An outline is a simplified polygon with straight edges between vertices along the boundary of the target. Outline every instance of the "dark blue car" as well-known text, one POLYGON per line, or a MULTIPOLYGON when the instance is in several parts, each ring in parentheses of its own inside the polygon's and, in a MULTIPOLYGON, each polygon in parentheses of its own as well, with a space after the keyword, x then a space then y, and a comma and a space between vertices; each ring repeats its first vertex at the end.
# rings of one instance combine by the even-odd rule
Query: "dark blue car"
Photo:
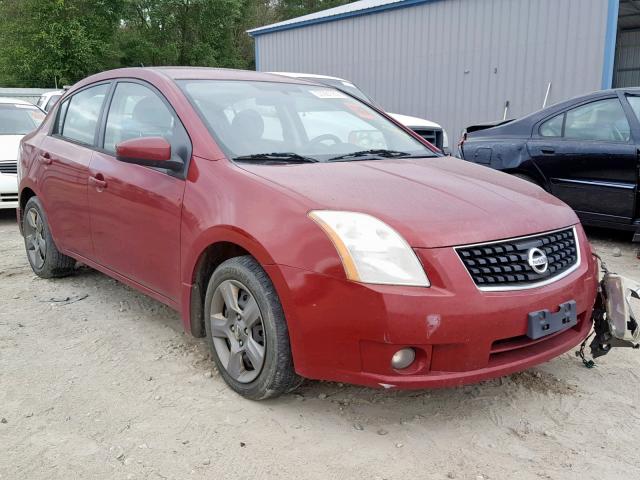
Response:
POLYGON ((571 206, 585 224, 635 231, 640 227, 640 213, 638 207, 638 193, 640 138, 640 88, 601 91, 557 104, 517 120, 467 127, 460 144, 460 156, 467 160, 516 175, 539 185, 571 206))

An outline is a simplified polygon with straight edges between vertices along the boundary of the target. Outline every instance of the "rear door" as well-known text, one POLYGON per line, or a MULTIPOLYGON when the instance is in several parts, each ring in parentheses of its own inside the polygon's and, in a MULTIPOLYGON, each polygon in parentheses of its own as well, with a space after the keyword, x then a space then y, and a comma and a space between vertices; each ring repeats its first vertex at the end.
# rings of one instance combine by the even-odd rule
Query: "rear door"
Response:
POLYGON ((636 169, 634 177, 636 186, 635 190, 636 196, 635 194, 634 220, 637 220, 640 216, 640 138, 640 95, 633 93, 625 93, 621 92, 619 95, 627 112, 632 129, 632 135, 634 139, 636 156, 636 169))
POLYGON ((637 168, 637 151, 630 122, 618 95, 614 94, 610 97, 592 101, 567 110, 537 124, 532 137, 528 144, 529 152, 535 164, 545 177, 552 193, 576 210, 583 219, 604 222, 631 222, 635 214, 635 207, 637 168))
POLYGON ((43 139, 36 156, 37 162, 34 167, 40 170, 36 172, 41 197, 57 247, 87 258, 93 258, 87 194, 87 184, 89 164, 94 151, 100 114, 110 86, 108 82, 87 87, 75 93, 64 101, 57 110, 52 133, 43 139))
POLYGON ((95 153, 90 168, 89 202, 91 211, 91 231, 97 259, 99 263, 165 297, 175 301, 179 299, 180 285, 179 267, 180 257, 180 219, 186 171, 190 157, 191 145, 185 129, 169 104, 160 93, 147 83, 126 80, 118 82, 108 102, 109 106, 104 118, 99 151, 95 153), (120 162, 115 155, 117 144, 127 139, 160 135, 168 140, 174 153, 180 156, 185 164, 185 171, 178 174, 161 169, 120 162))

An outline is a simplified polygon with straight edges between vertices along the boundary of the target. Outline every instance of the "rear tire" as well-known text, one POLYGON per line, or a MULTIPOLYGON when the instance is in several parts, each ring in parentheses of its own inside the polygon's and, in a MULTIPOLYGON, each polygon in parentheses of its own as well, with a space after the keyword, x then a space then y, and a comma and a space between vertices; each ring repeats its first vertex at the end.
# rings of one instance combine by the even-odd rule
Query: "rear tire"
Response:
POLYGON ((60 253, 52 238, 44 209, 38 198, 34 196, 29 199, 25 206, 23 218, 23 229, 26 252, 31 267, 35 274, 42 278, 53 278, 66 276, 72 273, 76 263, 75 259, 60 253))
POLYGON ((246 398, 258 400, 274 397, 295 389, 303 380, 295 373, 291 351, 287 324, 279 299, 270 278, 254 258, 249 255, 226 260, 214 271, 208 285, 205 298, 205 326, 207 338, 214 360, 221 375, 232 389, 246 398))

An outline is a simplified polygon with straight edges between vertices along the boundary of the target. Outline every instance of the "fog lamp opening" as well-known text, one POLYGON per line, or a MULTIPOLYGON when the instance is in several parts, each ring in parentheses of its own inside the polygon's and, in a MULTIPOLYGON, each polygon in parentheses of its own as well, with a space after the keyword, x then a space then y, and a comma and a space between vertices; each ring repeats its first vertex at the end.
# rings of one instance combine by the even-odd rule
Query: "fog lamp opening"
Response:
POLYGON ((392 357, 391 362, 391 366, 395 369, 400 370, 409 367, 414 361, 416 357, 415 349, 411 348, 404 348, 397 351, 392 357))

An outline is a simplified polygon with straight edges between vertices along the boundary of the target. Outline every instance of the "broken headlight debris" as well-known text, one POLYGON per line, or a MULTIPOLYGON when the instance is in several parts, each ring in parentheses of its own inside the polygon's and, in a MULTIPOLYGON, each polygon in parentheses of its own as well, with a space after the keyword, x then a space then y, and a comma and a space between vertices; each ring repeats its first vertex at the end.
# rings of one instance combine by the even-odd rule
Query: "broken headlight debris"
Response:
POLYGON ((640 316, 640 283, 609 271, 603 261, 596 255, 600 263, 603 274, 598 290, 593 312, 594 331, 583 343, 580 349, 576 354, 581 357, 587 367, 595 366, 592 360, 586 360, 584 356, 584 348, 589 338, 595 336, 590 344, 591 356, 595 358, 605 355, 614 347, 640 348, 640 327, 638 323, 640 316))

